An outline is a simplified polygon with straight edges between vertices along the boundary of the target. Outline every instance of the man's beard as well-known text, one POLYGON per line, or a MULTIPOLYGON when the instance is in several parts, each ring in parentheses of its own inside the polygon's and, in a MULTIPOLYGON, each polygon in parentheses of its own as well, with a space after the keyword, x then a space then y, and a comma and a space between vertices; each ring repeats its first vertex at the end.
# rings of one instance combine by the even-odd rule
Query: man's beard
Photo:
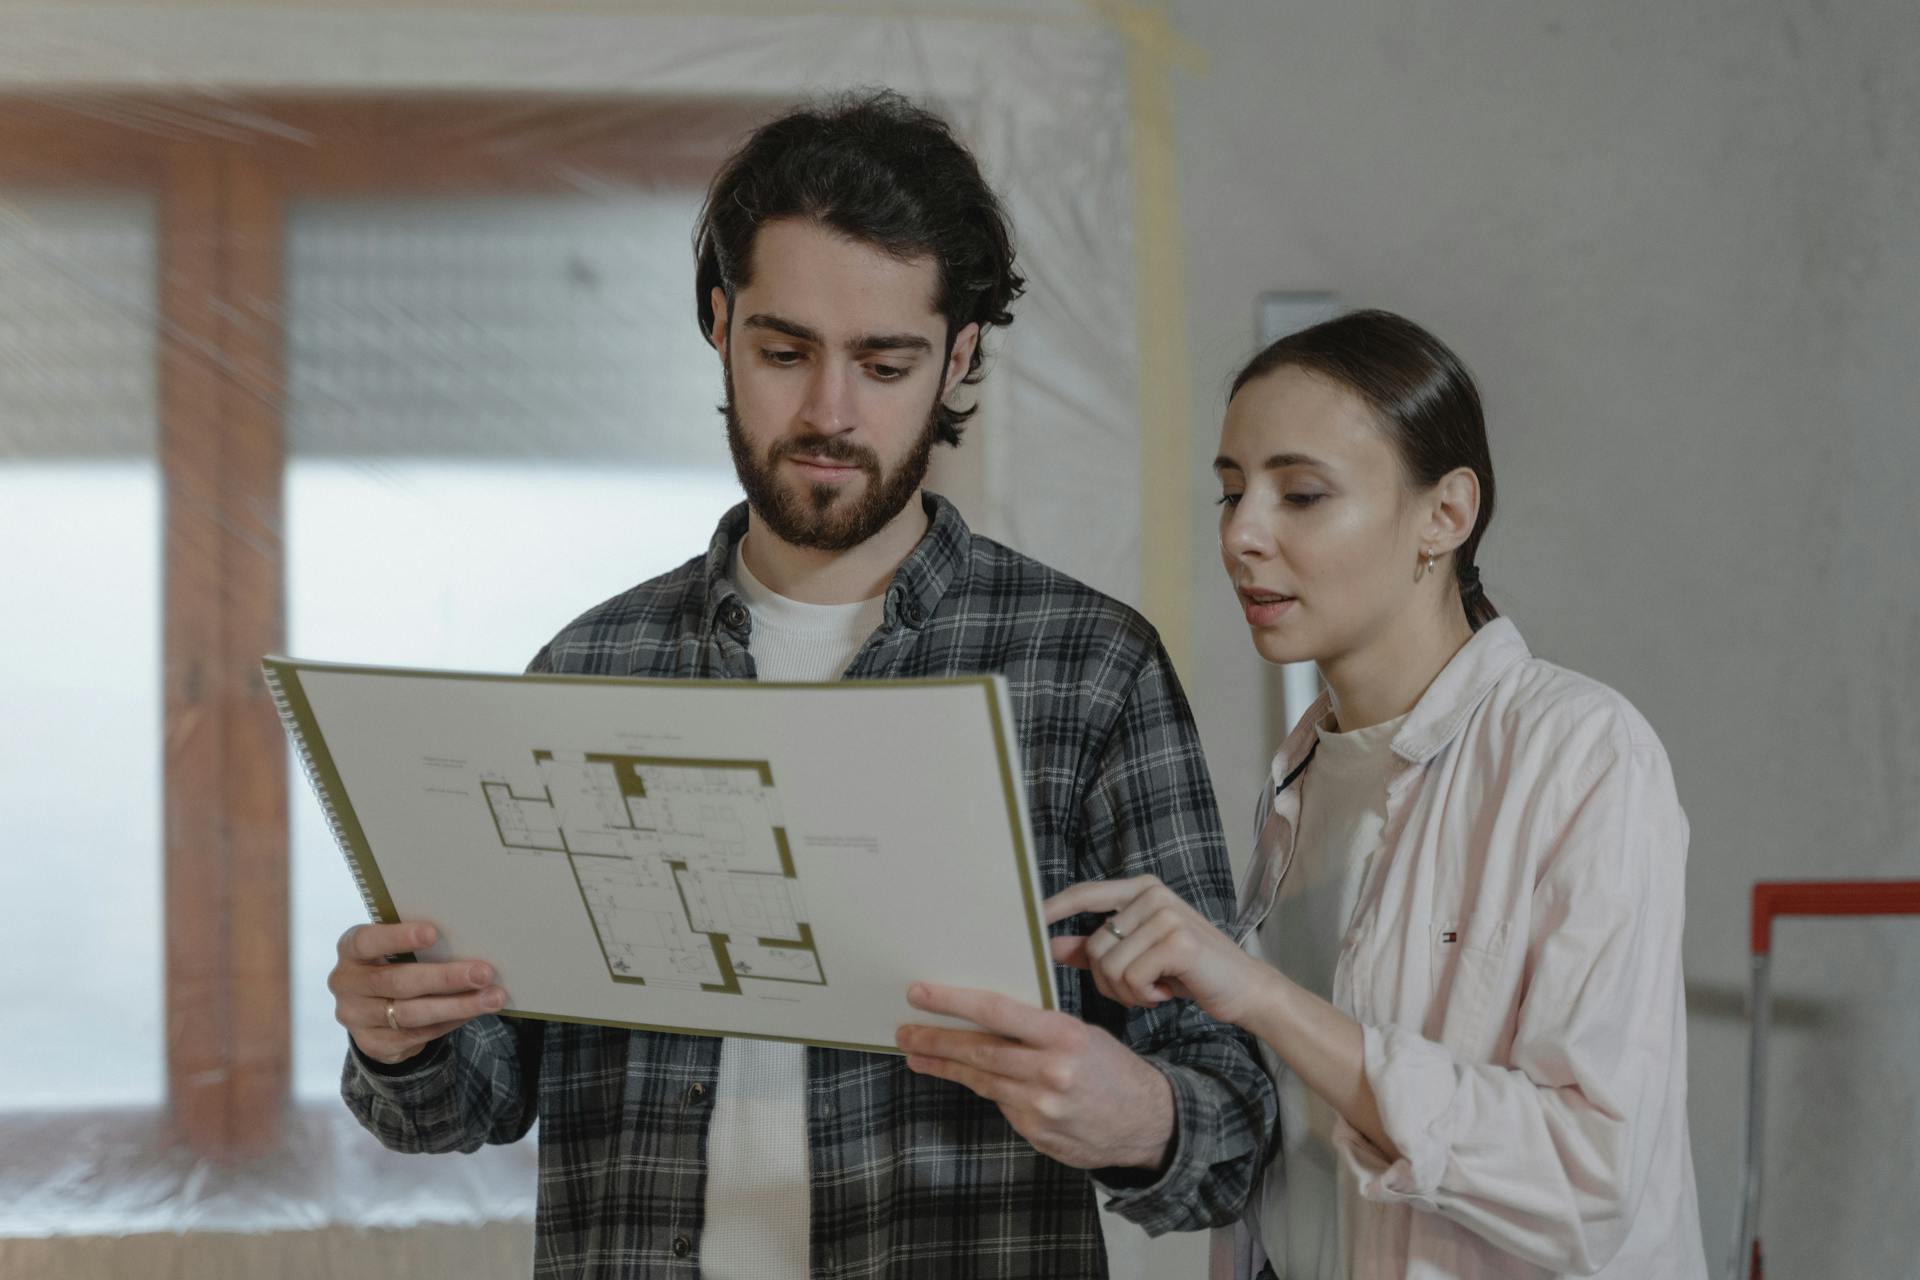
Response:
POLYGON ((923 482, 929 468, 938 400, 930 407, 925 427, 907 456, 891 471, 884 471, 874 450, 840 436, 782 437, 756 458, 735 407, 730 369, 725 374, 726 398, 721 408, 726 422, 729 447, 739 480, 755 515, 781 540, 793 546, 839 553, 859 545, 881 531, 903 510, 923 482), (812 484, 802 493, 779 479, 781 461, 794 453, 858 466, 867 479, 859 498, 843 502, 841 485, 812 484))

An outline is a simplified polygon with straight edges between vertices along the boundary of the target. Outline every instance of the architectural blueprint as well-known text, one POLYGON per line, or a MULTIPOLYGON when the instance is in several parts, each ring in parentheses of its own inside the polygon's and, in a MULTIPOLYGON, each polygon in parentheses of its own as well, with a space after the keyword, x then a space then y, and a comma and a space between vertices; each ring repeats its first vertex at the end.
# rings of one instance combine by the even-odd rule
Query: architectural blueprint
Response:
POLYGON ((744 981, 826 984, 777 803, 770 766, 764 762, 718 761, 542 751, 532 753, 539 786, 517 795, 512 779, 484 777, 480 784, 505 850, 567 858, 613 981, 683 987, 738 994, 744 981))
POLYGON ((433 921, 440 941, 420 959, 487 959, 508 993, 507 1015, 718 1035, 742 1035, 893 1053, 896 1026, 929 1019, 906 1004, 905 989, 918 979, 993 990, 1048 1009, 1057 1004, 1010 705, 1000 677, 803 684, 456 673, 267 660, 266 673, 292 740, 373 918, 433 921))

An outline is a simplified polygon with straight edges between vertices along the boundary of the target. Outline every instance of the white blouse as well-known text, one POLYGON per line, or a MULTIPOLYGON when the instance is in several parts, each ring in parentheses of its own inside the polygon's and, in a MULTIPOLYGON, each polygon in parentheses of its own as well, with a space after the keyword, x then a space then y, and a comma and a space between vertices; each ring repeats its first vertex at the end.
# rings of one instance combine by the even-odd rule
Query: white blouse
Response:
MULTIPOLYGON (((1607 686, 1533 657, 1512 622, 1499 618, 1478 631, 1435 680, 1396 733, 1381 844, 1367 868, 1334 976, 1332 1002, 1363 1025, 1366 1075, 1399 1158, 1393 1163, 1342 1120, 1333 1138, 1356 1195, 1350 1274, 1358 1280, 1473 1280, 1594 1274, 1613 1280, 1702 1280, 1706 1275, 1687 1119, 1686 1033, 1681 950, 1688 829, 1663 748, 1639 712, 1607 686)), ((1276 818, 1293 832, 1315 767, 1307 761, 1329 702, 1311 707, 1276 758, 1269 786, 1276 818)), ((1248 1275, 1258 1256, 1250 1231, 1215 1240, 1215 1275, 1248 1275)))

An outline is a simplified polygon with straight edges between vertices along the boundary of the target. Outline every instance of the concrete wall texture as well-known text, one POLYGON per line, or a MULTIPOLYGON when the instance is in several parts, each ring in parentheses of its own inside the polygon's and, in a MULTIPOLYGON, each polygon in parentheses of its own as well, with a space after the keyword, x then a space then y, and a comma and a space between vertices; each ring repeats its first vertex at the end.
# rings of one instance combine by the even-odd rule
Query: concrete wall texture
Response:
MULTIPOLYGON (((1398 309, 1433 328, 1475 368, 1486 397, 1501 503, 1481 556, 1490 595, 1543 655, 1616 685, 1647 714, 1669 749, 1694 832, 1688 875, 1692 1125, 1709 1261, 1723 1266, 1733 1225, 1743 1124, 1748 892, 1755 878, 1920 877, 1920 374, 1920 10, 1907 0, 1634 3, 1307 4, 1173 0, 1173 26, 1208 53, 1208 73, 1179 80, 1176 94, 1194 392, 1195 701, 1235 842, 1276 732, 1246 695, 1265 679, 1218 566, 1208 468, 1228 378, 1251 350, 1257 289, 1333 289, 1349 303, 1398 309)), ((1908 1276, 1920 1237, 1911 1207, 1920 1196, 1919 921, 1791 922, 1778 930, 1764 1233, 1773 1274, 1908 1276)))

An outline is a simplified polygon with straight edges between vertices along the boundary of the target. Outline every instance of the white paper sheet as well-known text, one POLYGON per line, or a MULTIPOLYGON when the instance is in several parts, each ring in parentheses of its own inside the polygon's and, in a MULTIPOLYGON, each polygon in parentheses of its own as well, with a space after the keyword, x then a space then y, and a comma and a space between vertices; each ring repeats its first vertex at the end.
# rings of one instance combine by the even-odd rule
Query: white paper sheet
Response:
POLYGON ((995 990, 1050 1009, 1056 1006, 1009 702, 1001 677, 811 684, 481 675, 267 660, 284 716, 375 919, 433 921, 441 938, 421 959, 481 958, 494 966, 514 1014, 703 1033, 753 1036, 888 1052, 900 1023, 937 1021, 907 1005, 906 988, 917 979, 995 990))

